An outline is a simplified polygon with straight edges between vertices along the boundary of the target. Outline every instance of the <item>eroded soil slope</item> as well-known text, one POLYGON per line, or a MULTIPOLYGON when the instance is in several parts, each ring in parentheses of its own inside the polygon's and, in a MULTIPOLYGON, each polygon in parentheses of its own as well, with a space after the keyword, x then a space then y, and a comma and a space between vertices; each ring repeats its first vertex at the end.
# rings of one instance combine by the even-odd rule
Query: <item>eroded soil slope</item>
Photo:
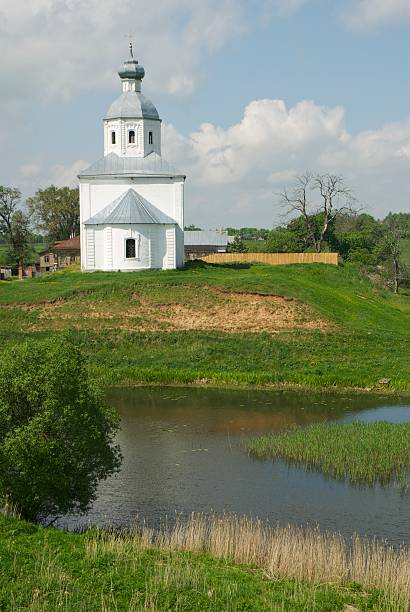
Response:
POLYGON ((168 288, 162 287, 145 288, 128 296, 112 294, 108 296, 88 295, 44 305, 28 307, 36 320, 31 326, 31 330, 50 329, 59 329, 72 327, 82 329, 120 329, 144 331, 208 330, 230 332, 267 332, 273 334, 281 330, 298 329, 315 329, 326 330, 331 326, 316 314, 313 309, 294 299, 278 296, 241 292, 223 291, 208 287, 179 287, 168 288))

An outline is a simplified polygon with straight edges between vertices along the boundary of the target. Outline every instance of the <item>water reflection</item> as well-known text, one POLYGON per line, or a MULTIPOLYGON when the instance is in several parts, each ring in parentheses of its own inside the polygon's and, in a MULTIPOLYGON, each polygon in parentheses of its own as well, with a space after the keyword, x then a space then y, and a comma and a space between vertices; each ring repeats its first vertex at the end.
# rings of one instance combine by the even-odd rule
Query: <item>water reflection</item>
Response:
POLYGON ((186 515, 193 511, 229 511, 267 518, 274 523, 318 524, 325 529, 339 530, 348 535, 354 532, 385 537, 394 542, 410 541, 409 499, 402 496, 396 487, 358 489, 315 473, 308 473, 280 462, 259 461, 249 457, 245 449, 246 440, 253 434, 281 430, 292 425, 307 425, 314 422, 329 420, 374 419, 379 415, 388 420, 410 420, 410 408, 404 401, 392 406, 391 400, 383 397, 330 395, 305 395, 286 392, 244 392, 227 390, 177 389, 154 389, 139 388, 111 391, 108 399, 120 412, 123 425, 118 439, 125 456, 121 473, 101 485, 98 498, 87 517, 66 519, 65 524, 70 527, 88 524, 127 526, 142 518, 154 527, 167 515, 171 521, 175 513, 186 515))

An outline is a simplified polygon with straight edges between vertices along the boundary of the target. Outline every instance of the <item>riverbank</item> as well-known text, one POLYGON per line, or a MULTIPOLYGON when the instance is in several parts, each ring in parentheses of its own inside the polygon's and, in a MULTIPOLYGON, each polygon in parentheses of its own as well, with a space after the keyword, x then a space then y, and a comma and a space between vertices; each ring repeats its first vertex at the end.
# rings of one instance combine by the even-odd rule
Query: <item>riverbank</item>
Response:
POLYGON ((42 528, 14 518, 0 515, 0 550, 2 565, 0 576, 0 605, 3 610, 32 609, 54 610, 61 607, 66 610, 81 611, 130 609, 163 611, 173 609, 218 611, 223 610, 251 611, 284 610, 293 612, 313 609, 318 612, 355 610, 394 611, 407 610, 410 599, 409 582, 410 553, 408 549, 396 550, 355 538, 351 548, 340 536, 292 528, 273 529, 256 521, 231 517, 205 519, 199 515, 169 531, 155 532, 145 529, 137 533, 114 533, 92 530, 82 534, 70 534, 51 528, 42 528))
POLYGON ((231 386, 240 387, 359 390, 410 395, 410 366, 407 358, 410 342, 410 297, 404 294, 396 296, 375 287, 353 267, 314 265, 309 266, 213 265, 194 262, 181 271, 130 273, 56 273, 21 282, 3 282, 0 287, 0 338, 2 346, 71 330, 87 356, 93 377, 103 386, 138 384, 231 386))

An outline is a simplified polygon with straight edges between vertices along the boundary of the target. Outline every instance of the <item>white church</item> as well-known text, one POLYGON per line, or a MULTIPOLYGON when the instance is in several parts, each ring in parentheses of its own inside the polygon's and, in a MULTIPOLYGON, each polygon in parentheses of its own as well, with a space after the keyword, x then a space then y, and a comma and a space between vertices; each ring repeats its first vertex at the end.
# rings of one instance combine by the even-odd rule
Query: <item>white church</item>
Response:
POLYGON ((130 45, 131 58, 122 64, 118 73, 121 79, 123 92, 111 105, 104 119, 104 156, 79 174, 80 187, 81 267, 83 271, 127 271, 147 269, 172 269, 184 267, 184 183, 186 177, 165 161, 161 155, 161 121, 156 106, 141 93, 141 83, 145 73, 144 68, 134 59, 130 45))

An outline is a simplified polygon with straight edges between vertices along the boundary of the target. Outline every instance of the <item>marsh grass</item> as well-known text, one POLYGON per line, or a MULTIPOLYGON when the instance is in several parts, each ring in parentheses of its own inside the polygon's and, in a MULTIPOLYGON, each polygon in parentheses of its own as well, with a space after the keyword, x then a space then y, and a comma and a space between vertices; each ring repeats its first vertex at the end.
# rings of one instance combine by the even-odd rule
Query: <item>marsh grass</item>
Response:
POLYGON ((410 423, 394 424, 386 422, 354 422, 352 423, 323 423, 311 425, 305 428, 294 428, 288 431, 271 434, 253 439, 249 444, 249 451, 254 457, 263 458, 282 459, 291 464, 319 471, 335 478, 349 481, 354 484, 384 485, 395 481, 405 488, 407 482, 407 476, 410 469, 410 423))
POLYGON ((336 534, 321 532, 317 529, 299 529, 292 527, 272 527, 261 521, 231 515, 207 517, 195 514, 186 520, 177 521, 173 528, 154 530, 144 527, 128 532, 94 530, 78 535, 42 528, 11 518, 0 517, 0 554, 2 561, 0 576, 0 610, 42 610, 109 611, 113 610, 152 611, 279 611, 299 612, 306 611, 325 612, 351 609, 396 612, 408 611, 410 602, 410 552, 408 548, 394 549, 378 542, 356 537, 349 541, 336 534))

